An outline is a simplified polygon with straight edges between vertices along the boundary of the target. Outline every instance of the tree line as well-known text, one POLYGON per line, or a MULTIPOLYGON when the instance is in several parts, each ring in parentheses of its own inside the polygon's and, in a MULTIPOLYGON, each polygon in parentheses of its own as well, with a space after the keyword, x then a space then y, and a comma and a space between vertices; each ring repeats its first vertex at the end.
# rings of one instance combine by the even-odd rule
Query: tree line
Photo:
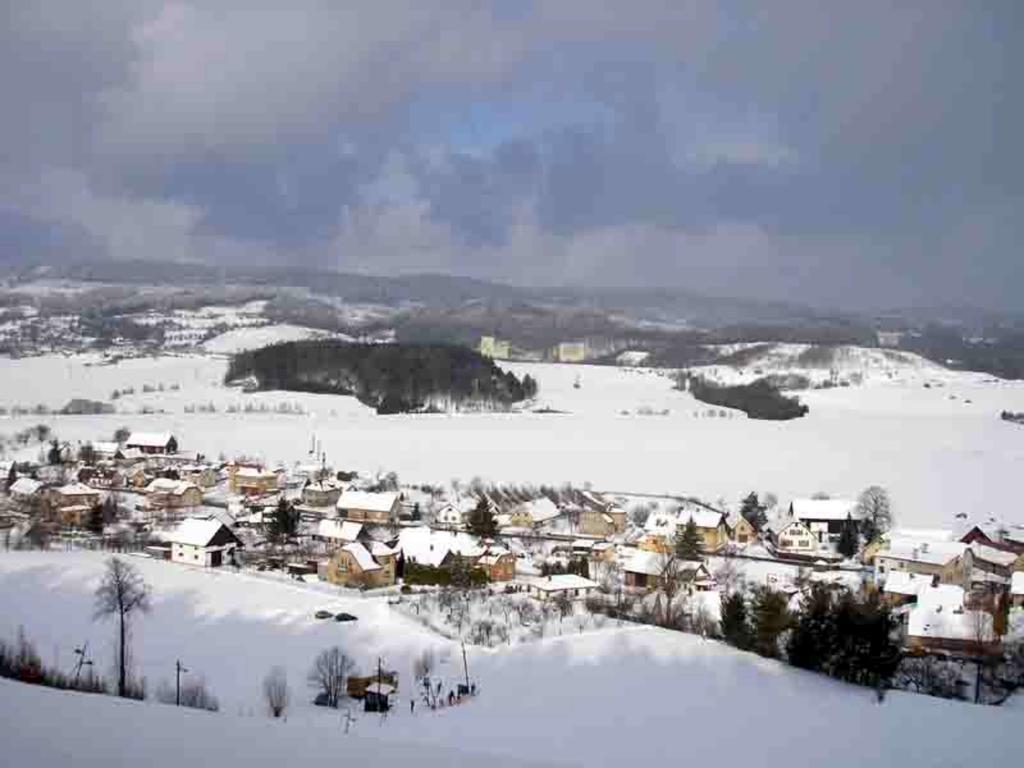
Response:
POLYGON ((506 406, 536 396, 537 382, 527 374, 521 381, 513 372, 501 370, 494 362, 467 348, 443 344, 375 344, 347 343, 332 338, 281 343, 236 354, 230 362, 225 380, 230 382, 254 378, 259 388, 350 395, 383 414, 416 411, 443 403, 459 406, 467 404, 506 406))
POLYGON ((689 375, 679 379, 678 388, 687 388, 696 400, 712 405, 737 409, 746 413, 750 418, 768 420, 787 420, 803 417, 810 409, 797 398, 785 396, 766 379, 762 378, 745 385, 722 386, 710 382, 699 376, 689 375))

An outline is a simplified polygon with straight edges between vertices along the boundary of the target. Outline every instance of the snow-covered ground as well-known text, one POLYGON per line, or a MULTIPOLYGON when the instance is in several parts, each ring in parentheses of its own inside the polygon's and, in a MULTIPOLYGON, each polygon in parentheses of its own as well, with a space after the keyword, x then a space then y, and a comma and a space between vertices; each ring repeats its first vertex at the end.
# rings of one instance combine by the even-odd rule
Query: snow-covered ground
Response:
MULTIPOLYGON (((389 609, 381 598, 328 599, 298 586, 224 573, 210 574, 167 563, 132 558, 155 589, 154 610, 136 626, 134 657, 152 686, 172 675, 175 658, 201 673, 221 702, 220 714, 181 712, 168 707, 0 684, 0 753, 18 758, 14 764, 94 766, 143 762, 156 768, 191 763, 281 764, 282 756, 307 762, 329 755, 362 764, 372 754, 380 764, 457 764, 477 759, 469 753, 491 753, 509 759, 592 766, 642 764, 668 760, 707 765, 828 765, 833 766, 1010 765, 1020 750, 1011 736, 1021 724, 1021 709, 981 707, 894 691, 878 704, 873 692, 780 665, 698 637, 641 626, 559 637, 492 651, 470 649, 469 665, 481 693, 467 704, 435 712, 400 705, 386 720, 361 714, 346 737, 338 713, 310 706, 302 678, 315 652, 338 641, 364 665, 379 656, 407 676, 412 655, 428 646, 450 655, 444 669, 460 671, 456 648, 389 609), (261 711, 259 683, 264 672, 273 664, 286 665, 294 699, 287 722, 271 722, 261 711), (360 615, 355 624, 315 623, 309 611, 325 605, 360 615)), ((46 661, 70 667, 71 649, 88 639, 101 670, 110 656, 111 627, 91 621, 91 592, 102 568, 102 556, 90 553, 17 553, 0 554, 0 633, 9 635, 23 624, 46 661)))
POLYGON ((215 353, 230 354, 278 343, 324 337, 330 335, 325 332, 300 326, 285 324, 276 324, 253 328, 239 328, 227 331, 207 341, 202 345, 205 350, 215 353))
MULTIPOLYGON (((674 389, 668 374, 651 370, 550 364, 508 364, 518 374, 531 373, 541 384, 537 405, 567 412, 378 416, 352 398, 277 392, 247 394, 223 387, 224 359, 199 356, 144 358, 97 366, 98 357, 45 357, 0 361, 0 406, 64 405, 72 396, 106 400, 113 390, 135 385, 136 393, 115 402, 121 413, 107 416, 45 417, 63 440, 107 439, 122 424, 141 430, 172 430, 183 449, 230 456, 242 453, 291 464, 307 455, 314 433, 335 465, 369 471, 396 470, 404 482, 445 483, 452 478, 552 484, 589 482, 604 491, 691 495, 734 503, 751 490, 776 493, 782 502, 819 491, 851 497, 870 484, 886 486, 900 526, 948 527, 958 512, 978 515, 993 512, 1024 523, 1024 509, 1018 503, 1017 477, 1024 455, 1024 428, 999 420, 1000 410, 1024 411, 1024 382, 1001 381, 982 374, 953 372, 914 359, 873 374, 868 367, 864 385, 801 392, 812 411, 804 418, 787 422, 754 421, 732 411, 732 419, 674 389), (228 407, 249 402, 274 407, 282 403, 299 404, 307 415, 225 413, 228 407), (184 413, 188 405, 214 403, 218 413, 184 413), (162 383, 179 390, 142 394, 141 385, 162 383), (143 408, 165 410, 167 414, 138 415, 143 408)), ((40 417, 0 418, 0 434, 10 434, 40 421, 40 417)))

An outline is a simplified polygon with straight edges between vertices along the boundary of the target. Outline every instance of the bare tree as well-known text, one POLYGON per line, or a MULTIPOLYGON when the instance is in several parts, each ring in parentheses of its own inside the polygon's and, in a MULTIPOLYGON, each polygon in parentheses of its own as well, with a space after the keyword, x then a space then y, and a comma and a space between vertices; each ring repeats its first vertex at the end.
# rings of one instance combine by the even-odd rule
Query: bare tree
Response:
POLYGON ((892 522, 891 502, 887 491, 879 486, 870 486, 861 493, 858 499, 858 508, 863 516, 864 522, 861 527, 868 541, 873 540, 876 536, 890 530, 892 522))
POLYGON ((574 608, 573 601, 568 592, 563 590, 555 595, 552 603, 558 612, 560 621, 571 614, 574 608))
POLYGON ((743 578, 739 566, 734 558, 724 558, 721 564, 714 572, 714 576, 717 583, 725 595, 731 594, 739 587, 741 587, 743 578))
POLYGON ((336 708, 345 692, 347 679, 354 666, 353 662, 338 645, 323 651, 318 655, 308 675, 308 683, 319 691, 317 699, 327 706, 336 708))
POLYGON ((263 692, 271 715, 275 718, 281 717, 286 710, 289 700, 289 691, 285 669, 280 666, 274 666, 263 680, 263 692))
POLYGON ((124 697, 127 693, 128 644, 130 637, 130 621, 136 612, 148 612, 150 605, 150 589, 134 566, 117 557, 111 557, 106 562, 106 570, 95 593, 96 602, 94 618, 99 619, 114 616, 118 623, 117 667, 118 683, 118 695, 124 697))

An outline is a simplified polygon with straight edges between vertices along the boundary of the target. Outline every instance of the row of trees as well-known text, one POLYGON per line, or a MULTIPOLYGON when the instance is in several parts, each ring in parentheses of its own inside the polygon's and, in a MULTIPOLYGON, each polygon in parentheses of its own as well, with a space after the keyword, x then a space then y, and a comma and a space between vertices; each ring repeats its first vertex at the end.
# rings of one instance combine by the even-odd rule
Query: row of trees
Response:
POLYGON ((794 666, 822 673, 849 682, 881 689, 888 686, 900 664, 901 656, 894 617, 875 593, 861 595, 823 585, 812 585, 803 598, 797 612, 790 612, 785 594, 767 587, 760 587, 752 591, 749 599, 740 592, 733 592, 723 601, 720 627, 723 638, 731 645, 772 658, 783 658, 794 666))

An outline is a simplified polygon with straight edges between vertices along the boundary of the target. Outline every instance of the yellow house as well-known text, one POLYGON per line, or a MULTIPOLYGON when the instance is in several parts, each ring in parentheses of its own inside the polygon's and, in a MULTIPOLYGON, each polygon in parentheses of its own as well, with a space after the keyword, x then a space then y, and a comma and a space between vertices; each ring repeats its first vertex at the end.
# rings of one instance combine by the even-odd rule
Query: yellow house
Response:
POLYGON ((370 542, 368 546, 358 541, 343 546, 333 554, 326 567, 326 577, 329 582, 343 586, 373 588, 395 584, 395 551, 378 542, 370 542))
POLYGON ((276 492, 279 488, 278 474, 274 472, 255 467, 232 465, 229 470, 229 486, 232 493, 249 496, 260 495, 276 492))
POLYGON ((616 507, 609 507, 602 509, 587 507, 580 512, 578 526, 580 533, 590 536, 605 537, 613 536, 624 532, 626 527, 626 515, 624 510, 616 507))
POLYGON ((583 342, 561 342, 554 348, 554 357, 558 362, 569 363, 581 363, 585 361, 586 357, 586 344, 583 342))
POLYGON ((511 346, 509 342, 501 340, 493 336, 481 336, 479 344, 479 353, 487 358, 506 359, 510 357, 511 346))
POLYGON ((747 544, 755 542, 759 539, 757 531, 751 523, 744 517, 741 514, 736 520, 731 532, 733 541, 738 544, 747 544))
POLYGON ((396 492, 369 492, 346 490, 337 498, 336 507, 341 518, 358 522, 381 523, 386 523, 397 519, 400 506, 400 495, 396 492))
POLYGON ((156 478, 146 488, 146 507, 151 510, 161 510, 182 509, 201 506, 202 502, 202 492, 199 487, 192 483, 184 480, 176 480, 165 478, 156 478))
POLYGON ((651 514, 645 525, 645 534, 638 543, 638 547, 644 551, 664 553, 670 552, 674 548, 677 531, 692 519, 702 540, 702 550, 715 552, 724 546, 730 538, 723 513, 703 508, 683 508, 676 512, 669 513, 657 512, 651 514))

